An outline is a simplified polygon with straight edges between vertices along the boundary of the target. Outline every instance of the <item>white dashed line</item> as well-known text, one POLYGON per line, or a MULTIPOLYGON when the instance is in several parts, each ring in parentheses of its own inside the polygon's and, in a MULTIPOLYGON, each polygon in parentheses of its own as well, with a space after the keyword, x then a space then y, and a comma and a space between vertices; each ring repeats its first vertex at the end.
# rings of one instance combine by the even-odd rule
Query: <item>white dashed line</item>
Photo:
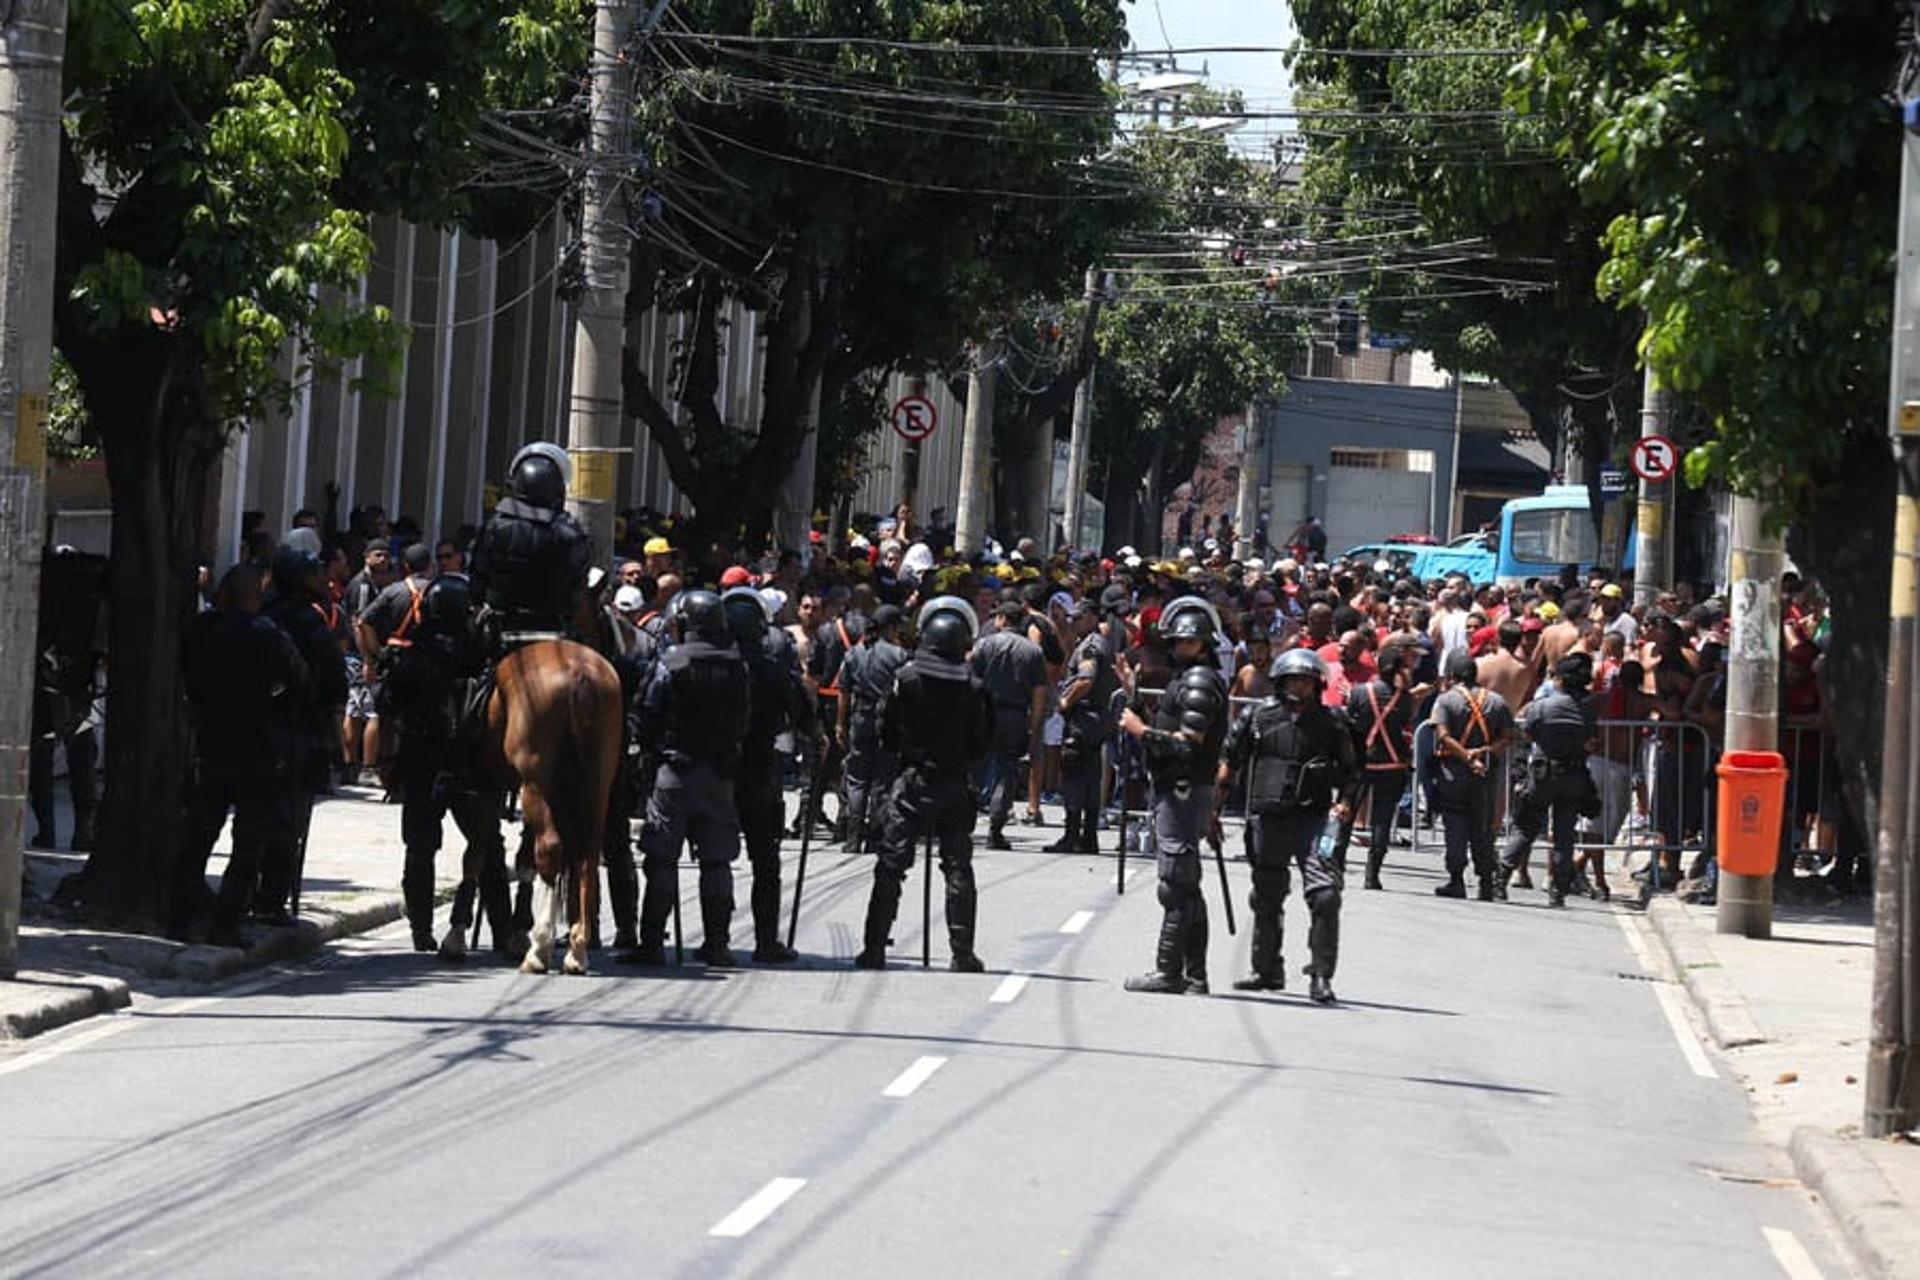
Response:
POLYGON ((806 1185, 807 1179, 783 1177, 775 1178, 712 1228, 708 1234, 717 1237, 734 1238, 743 1237, 755 1229, 806 1185))
POLYGON ((1017 999, 1028 983, 1029 977, 1023 974, 1010 974, 996 988, 990 997, 990 1003, 1009 1004, 1017 999))
POLYGON ((1082 910, 1075 913, 1062 924, 1059 930, 1060 934, 1079 934, 1089 925, 1094 918, 1094 912, 1082 910))
POLYGON ((1617 922, 1637 960, 1645 971, 1656 972, 1656 966, 1638 927, 1624 911, 1618 911, 1614 913, 1617 922))
POLYGON ((914 1093, 949 1060, 944 1056, 923 1056, 892 1081, 883 1091, 883 1096, 890 1098, 906 1098, 914 1093))
POLYGON ((1654 993, 1692 1073, 1701 1078, 1717 1078, 1719 1074, 1703 1050, 1682 1007, 1680 989, 1671 983, 1654 983, 1654 993))
POLYGON ((1777 1261, 1790 1280, 1823 1280, 1821 1272, 1795 1234, 1790 1230, 1763 1226, 1762 1232, 1777 1261))

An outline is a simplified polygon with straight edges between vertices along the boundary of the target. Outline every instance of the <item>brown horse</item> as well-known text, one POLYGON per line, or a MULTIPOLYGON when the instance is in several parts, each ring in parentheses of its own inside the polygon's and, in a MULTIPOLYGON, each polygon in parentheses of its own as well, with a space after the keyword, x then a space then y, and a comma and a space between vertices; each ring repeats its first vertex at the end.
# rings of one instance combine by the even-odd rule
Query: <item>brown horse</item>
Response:
POLYGON ((559 639, 535 641, 508 654, 497 666, 481 752, 480 773, 503 792, 517 781, 525 831, 534 856, 533 931, 521 968, 526 973, 545 973, 550 966, 559 913, 558 879, 563 869, 577 900, 564 968, 568 974, 586 974, 588 932, 599 911, 599 860, 607 818, 609 794, 617 770, 623 724, 621 689, 617 674, 605 658, 584 645, 559 639))

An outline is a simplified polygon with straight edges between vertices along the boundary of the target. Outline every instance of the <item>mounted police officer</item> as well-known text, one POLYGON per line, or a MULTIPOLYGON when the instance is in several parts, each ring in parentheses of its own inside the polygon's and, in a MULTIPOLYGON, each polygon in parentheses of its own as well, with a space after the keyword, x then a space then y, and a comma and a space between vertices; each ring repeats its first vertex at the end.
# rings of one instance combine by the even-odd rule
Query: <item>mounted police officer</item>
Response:
POLYGON ((1099 631, 1097 611, 1089 600, 1077 601, 1070 619, 1076 644, 1069 660, 1070 680, 1060 698, 1059 709, 1064 720, 1061 762, 1061 790, 1065 813, 1065 834, 1048 852, 1098 853, 1097 838, 1103 752, 1113 728, 1111 710, 1114 694, 1120 689, 1111 640, 1099 631))
POLYGON ((1595 710, 1587 696, 1592 677, 1591 657, 1583 652, 1574 652, 1556 664, 1554 685, 1527 705, 1520 718, 1519 731, 1532 745, 1515 815, 1515 828, 1502 858, 1500 877, 1503 884, 1528 858, 1534 840, 1550 827, 1552 844, 1549 863, 1548 906, 1563 907, 1572 871, 1572 861, 1579 817, 1599 815, 1601 798, 1587 765, 1588 752, 1597 749, 1598 730, 1595 710))
POLYGON ((739 855, 742 831, 733 789, 751 716, 751 682, 748 670, 734 644, 722 598, 710 591, 695 589, 676 597, 673 623, 678 642, 663 653, 647 686, 641 722, 643 747, 659 761, 640 841, 646 883, 641 904, 639 947, 631 959, 644 964, 663 964, 666 922, 678 899, 678 863, 683 844, 691 843, 700 866, 700 897, 704 937, 699 957, 711 967, 731 967, 735 962, 728 943, 734 900, 731 864, 739 855))
POLYGON ((1361 771, 1351 810, 1341 825, 1337 861, 1344 877, 1346 852, 1360 805, 1369 805, 1369 839, 1364 889, 1382 890, 1381 876, 1400 799, 1405 793, 1413 761, 1412 739, 1414 718, 1423 690, 1414 687, 1411 657, 1405 645, 1391 643, 1382 648, 1377 658, 1378 678, 1352 689, 1345 710, 1357 743, 1361 771))
POLYGON ((491 614, 486 640, 495 658, 502 643, 511 644, 517 636, 562 634, 572 625, 585 583, 592 552, 586 534, 564 510, 572 466, 565 451, 548 442, 536 442, 518 451, 510 467, 510 495, 501 499, 475 539, 471 568, 472 589, 491 614))
POLYGON ((881 731, 884 709, 899 671, 909 662, 909 655, 899 642, 904 623, 903 611, 896 605, 879 605, 864 639, 847 657, 841 669, 841 690, 835 731, 844 752, 848 802, 847 853, 863 853, 877 841, 885 815, 886 799, 898 771, 897 758, 883 747, 881 731))
POLYGON ((1129 991, 1207 994, 1208 915, 1203 895, 1200 846, 1213 810, 1213 789, 1228 720, 1228 687, 1217 669, 1216 640, 1224 634, 1217 612, 1206 601, 1190 596, 1171 601, 1161 613, 1160 633, 1170 646, 1174 672, 1149 724, 1131 706, 1123 713, 1120 728, 1143 745, 1152 793, 1152 832, 1157 855, 1160 901, 1164 912, 1153 972, 1126 981, 1129 991))
POLYGON ((297 709, 295 755, 288 772, 289 792, 285 802, 289 821, 276 829, 268 845, 255 906, 256 914, 273 923, 285 923, 287 902, 301 865, 300 850, 309 828, 315 793, 325 785, 348 693, 346 667, 331 624, 321 562, 311 552, 283 547, 271 563, 274 593, 262 613, 293 640, 311 677, 305 704, 297 709))
POLYGON ((1494 788, 1505 783, 1500 764, 1512 735, 1512 713, 1496 692, 1478 688, 1475 662, 1464 649, 1447 653, 1441 671, 1445 688, 1434 704, 1430 719, 1435 728, 1435 746, 1431 766, 1436 776, 1432 796, 1444 824, 1447 880, 1433 890, 1438 897, 1466 898, 1464 875, 1471 854, 1482 901, 1505 900, 1505 878, 1498 874, 1493 837, 1494 788))
POLYGON ((1325 663, 1313 649, 1292 649, 1278 656, 1269 671, 1275 692, 1235 722, 1225 741, 1214 795, 1223 799, 1235 773, 1248 770, 1248 801, 1251 814, 1246 836, 1254 883, 1249 904, 1253 920, 1251 973, 1233 984, 1240 991, 1284 990, 1283 906, 1290 889, 1290 868, 1297 868, 1310 915, 1310 997, 1319 1004, 1334 1000, 1331 982, 1337 962, 1342 873, 1334 858, 1339 828, 1351 820, 1351 791, 1357 775, 1353 737, 1344 711, 1323 706, 1327 675, 1325 663))
POLYGON ((783 766, 775 740, 790 730, 809 736, 815 732, 815 717, 790 637, 773 626, 764 600, 754 588, 738 585, 721 596, 728 624, 750 678, 750 707, 734 788, 739 823, 752 871, 750 902, 754 927, 756 963, 784 964, 797 956, 780 938, 781 876, 780 844, 784 826, 783 766))
POLYGON ((862 969, 883 969, 890 934, 906 877, 922 837, 935 834, 946 885, 946 913, 954 971, 976 973, 985 967, 975 951, 977 896, 972 861, 976 802, 971 773, 992 745, 992 723, 986 689, 968 667, 968 655, 977 634, 977 618, 967 602, 947 595, 928 602, 919 613, 917 650, 898 675, 881 724, 883 748, 898 757, 901 769, 890 796, 865 923, 864 947, 854 962, 862 969))

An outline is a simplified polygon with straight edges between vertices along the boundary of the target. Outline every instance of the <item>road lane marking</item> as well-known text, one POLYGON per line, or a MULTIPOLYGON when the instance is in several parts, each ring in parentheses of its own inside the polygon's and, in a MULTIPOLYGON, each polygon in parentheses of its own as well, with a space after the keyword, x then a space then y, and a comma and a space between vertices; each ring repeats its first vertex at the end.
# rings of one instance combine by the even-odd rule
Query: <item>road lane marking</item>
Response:
POLYGON ((807 1179, 781 1176, 772 1180, 712 1228, 708 1234, 715 1237, 738 1238, 749 1234, 806 1185, 807 1179))
POLYGON ((1719 1074, 1703 1050, 1681 1004, 1680 989, 1674 984, 1662 982, 1653 985, 1655 995, 1685 1059, 1695 1075, 1702 1078, 1717 1078, 1719 1074))
POLYGON ((108 1015, 98 1024, 75 1031, 58 1039, 26 1051, 15 1057, 0 1061, 0 1076, 5 1076, 72 1053, 136 1026, 136 1019, 128 1014, 108 1015))
POLYGON ((1618 911, 1613 914, 1619 926, 1642 968, 1649 972, 1656 972, 1656 965, 1639 929, 1626 912, 1618 911))
POLYGON ((990 1003, 1004 1004, 1013 1002, 1022 993, 1029 981, 1028 975, 1020 974, 1010 974, 998 985, 990 997, 990 1003))
POLYGON ((1084 910, 1076 912, 1063 923, 1058 931, 1062 934, 1079 934, 1094 920, 1094 912, 1084 910))
POLYGON ((1823 1280, 1822 1273, 1792 1230, 1763 1226, 1762 1232, 1777 1261, 1790 1280, 1823 1280))
POLYGON ((923 1056, 892 1081, 883 1091, 883 1096, 891 1098, 905 1098, 913 1094, 947 1062, 948 1058, 940 1056, 923 1056))

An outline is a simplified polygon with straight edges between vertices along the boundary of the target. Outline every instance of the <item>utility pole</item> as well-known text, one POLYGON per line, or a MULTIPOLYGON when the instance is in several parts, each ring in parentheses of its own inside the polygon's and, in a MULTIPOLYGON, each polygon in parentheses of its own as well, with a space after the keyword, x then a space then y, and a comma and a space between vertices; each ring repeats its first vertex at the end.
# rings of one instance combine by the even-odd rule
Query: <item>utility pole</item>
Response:
POLYGON ((0 286, 0 459, 0 586, 0 766, 0 980, 17 974, 41 553, 44 536, 44 432, 51 378, 53 280, 66 0, 14 0, 0 24, 0 286))
POLYGON ((1904 128, 1893 356, 1889 414, 1891 441, 1897 469, 1884 730, 1874 878, 1875 954, 1863 1123, 1865 1136, 1878 1138, 1920 1127, 1920 1056, 1914 1053, 1913 1038, 1920 1025, 1920 906, 1920 878, 1913 861, 1920 830, 1920 765, 1913 748, 1920 740, 1920 708, 1915 707, 1916 615, 1920 613, 1920 450, 1920 101, 1902 84, 1904 128))
MULTIPOLYGON (((623 353, 630 239, 624 190, 632 166, 631 135, 634 72, 629 47, 634 21, 635 0, 597 0, 591 69, 590 122, 582 206, 582 263, 585 284, 576 307, 576 339, 572 373, 568 444, 575 471, 568 507, 589 535, 596 563, 606 563, 613 554, 617 477, 624 415, 621 364, 623 353)), ((648 31, 666 5, 660 0, 646 19, 648 31)))
POLYGON ((1259 517, 1259 498, 1264 454, 1265 426, 1259 401, 1254 399, 1247 406, 1235 515, 1235 541, 1231 553, 1236 561, 1245 562, 1253 553, 1255 527, 1259 517))
POLYGON ((955 548, 963 556, 971 556, 983 549, 991 497, 992 432, 999 346, 997 340, 976 346, 969 375, 961 454, 961 485, 956 516, 955 548))
MULTIPOLYGON (((1635 533, 1635 553, 1634 600, 1636 604, 1650 604, 1657 595, 1671 587, 1671 566, 1668 559, 1669 541, 1667 535, 1672 506, 1674 479, 1670 477, 1658 483, 1641 479, 1635 533)), ((1650 364, 1645 373, 1640 437, 1669 435, 1671 401, 1669 393, 1660 386, 1650 364)))
MULTIPOLYGON (((1085 512, 1085 499, 1098 360, 1097 338, 1092 359, 1076 390, 1073 414, 1063 519, 1064 530, 1068 544, 1076 550, 1097 548, 1083 548, 1081 543, 1085 512)), ((1100 271, 1095 267, 1086 271, 1084 301, 1091 314, 1100 305, 1100 271)))
MULTIPOLYGON (((1728 579, 1731 599, 1731 647, 1728 657, 1725 750, 1769 752, 1776 750, 1781 626, 1780 583, 1786 560, 1782 536, 1765 528, 1766 506, 1758 499, 1736 495, 1733 505, 1728 579)), ((1773 909, 1773 876, 1735 874, 1722 866, 1717 894, 1716 931, 1756 938, 1770 938, 1773 909)))

